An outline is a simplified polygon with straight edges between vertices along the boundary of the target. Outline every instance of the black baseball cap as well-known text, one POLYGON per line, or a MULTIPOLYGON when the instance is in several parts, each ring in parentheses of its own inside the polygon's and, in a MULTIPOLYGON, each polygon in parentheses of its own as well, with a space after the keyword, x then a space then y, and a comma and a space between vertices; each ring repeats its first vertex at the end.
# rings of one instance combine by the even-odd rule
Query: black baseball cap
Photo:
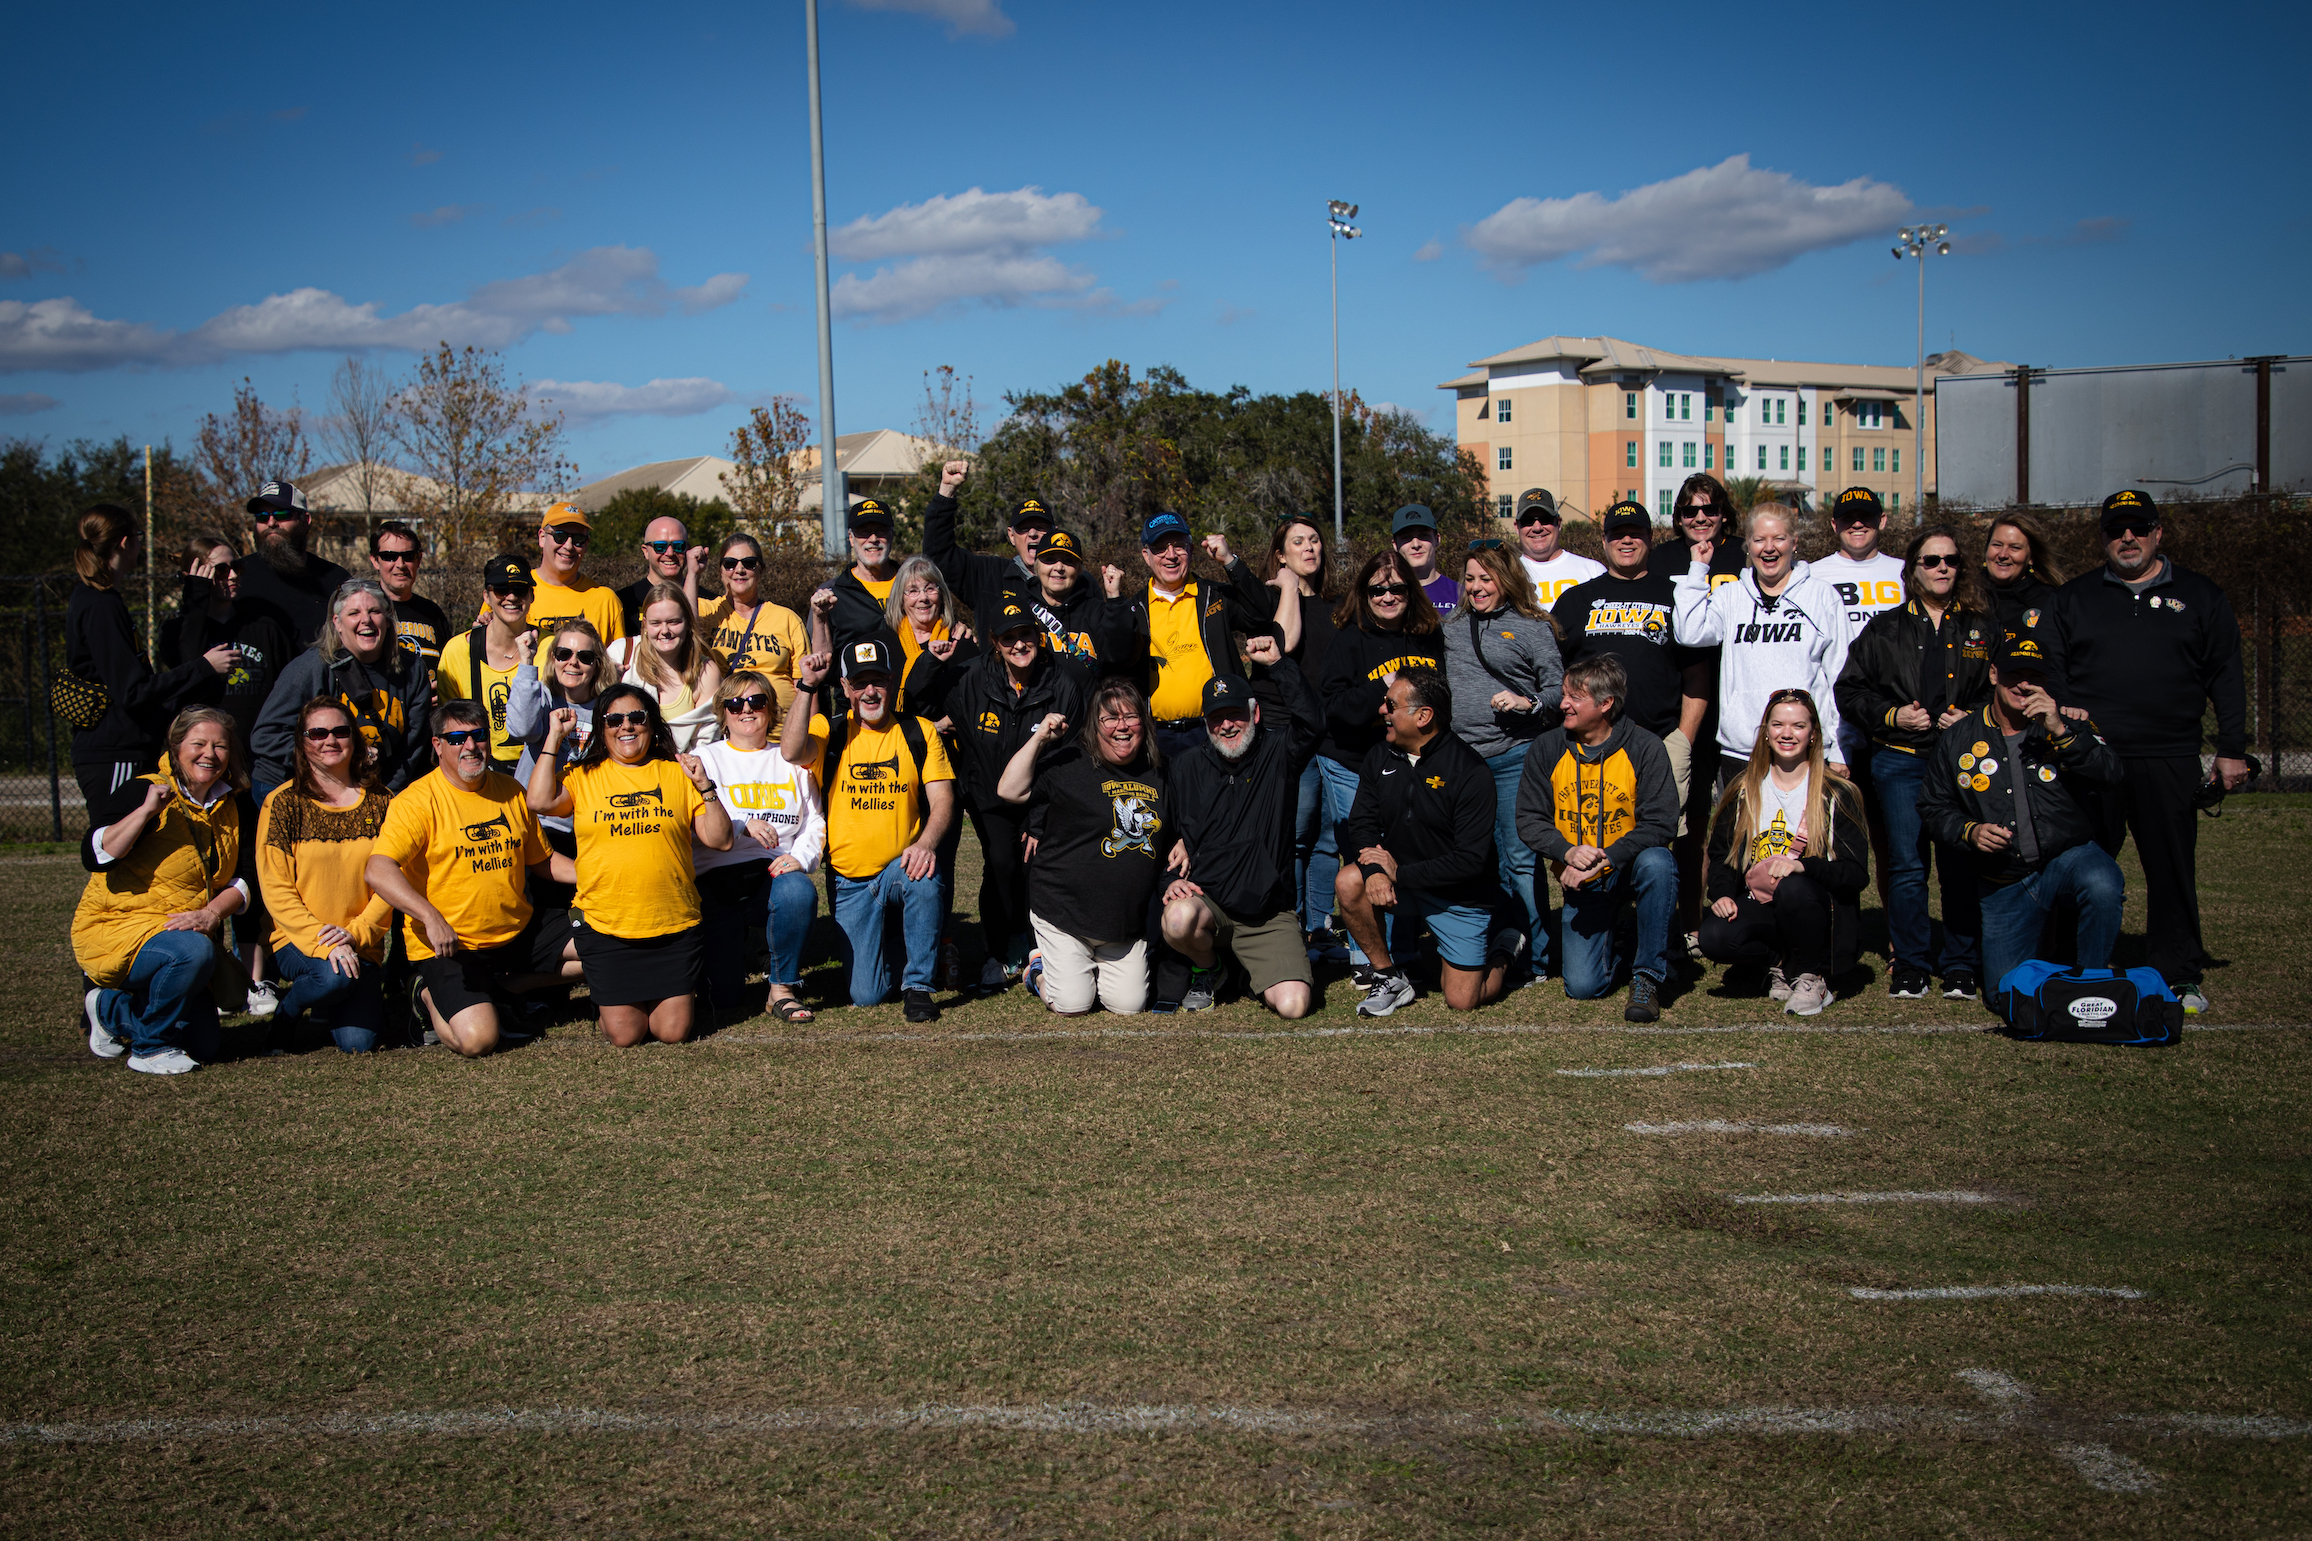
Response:
POLYGON ((487 560, 482 566, 481 579, 484 588, 518 586, 535 590, 535 581, 527 561, 523 558, 513 554, 502 553, 487 560))
POLYGON ((248 500, 245 506, 246 512, 253 515, 265 512, 292 512, 303 515, 309 511, 304 491, 291 482, 284 480, 270 480, 263 484, 258 494, 248 500))
POLYGON ((1885 516, 1884 507, 1877 493, 1865 487, 1856 486, 1847 488, 1838 495, 1830 513, 1834 524, 1856 522, 1876 523, 1885 516))
POLYGON ((1553 495, 1547 489, 1536 487, 1525 491, 1518 496, 1514 524, 1520 528, 1534 522, 1562 523, 1562 517, 1553 495))
POLYGON ((1994 662, 2004 676, 2016 671, 2031 671, 2046 677, 2053 674, 2053 665, 2036 636, 2025 632, 2005 636, 1995 653, 1994 662))
POLYGON ((840 670, 842 679, 852 679, 869 672, 881 672, 887 675, 896 674, 891 645, 882 636, 872 636, 846 645, 841 651, 840 670))
POLYGON ((1055 528, 1046 531, 1034 548, 1034 556, 1039 559, 1062 556, 1081 565, 1085 559, 1080 544, 1070 532, 1055 528))
POLYGON ((852 506, 847 515, 846 530, 855 530, 868 526, 879 526, 887 530, 893 527, 894 519, 889 509, 879 499, 867 498, 852 506))
POLYGON ((1427 506, 1415 503, 1402 506, 1392 516, 1391 533, 1392 541, 1409 529, 1424 528, 1434 532, 1437 527, 1434 515, 1427 506))
POLYGON ((2117 533, 2122 526, 2148 524, 2156 526, 2161 522, 2157 505, 2149 494, 2132 488, 2113 493, 2102 502, 2100 520, 2102 532, 2108 537, 2117 533))
POLYGON ((988 628, 990 637, 1000 637, 1011 631, 1023 628, 1035 628, 1039 624, 1036 618, 1027 608, 1025 597, 1017 590, 1005 589, 1002 594, 993 619, 988 628))
POLYGON ((1031 496, 1020 499, 1014 507, 1009 518, 1010 528, 1019 529, 1023 520, 1040 519, 1048 526, 1056 525, 1056 519, 1046 505, 1038 498, 1031 496))
POLYGON ((1217 674, 1203 686, 1202 713, 1207 717, 1225 712, 1248 711, 1253 698, 1249 683, 1241 677, 1231 674, 1217 674))
POLYGON ((1651 516, 1642 504, 1626 499, 1615 502, 1607 508, 1601 520, 1601 533, 1604 538, 1612 539, 1619 530, 1635 528, 1651 539, 1653 526, 1651 516))

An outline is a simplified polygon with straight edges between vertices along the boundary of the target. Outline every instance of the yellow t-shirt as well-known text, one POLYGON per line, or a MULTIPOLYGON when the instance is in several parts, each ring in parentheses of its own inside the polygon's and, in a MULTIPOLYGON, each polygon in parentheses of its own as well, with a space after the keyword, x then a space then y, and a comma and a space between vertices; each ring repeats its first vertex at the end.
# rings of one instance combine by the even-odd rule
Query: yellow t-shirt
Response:
MULTIPOLYGON (((536 817, 527 806, 522 787, 510 775, 486 770, 478 790, 471 791, 437 768, 393 798, 372 853, 389 857, 450 924, 461 948, 479 950, 502 946, 518 937, 532 916, 526 890, 526 869, 550 858, 536 817)), ((412 959, 434 957, 421 925, 403 927, 412 959)))
POLYGON ((577 586, 567 587, 551 583, 541 573, 533 568, 534 594, 528 612, 528 623, 538 631, 536 665, 544 675, 556 625, 579 618, 591 622, 605 643, 624 637, 623 609, 614 589, 580 579, 577 586))
MULTIPOLYGON (((491 667, 484 652, 480 673, 485 706, 490 719, 490 756, 508 769, 518 762, 522 746, 506 733, 506 705, 512 680, 519 665, 502 670, 491 667)), ((439 700, 471 699, 471 632, 458 633, 443 647, 436 675, 436 693, 439 700)))
POLYGON ((910 748, 896 718, 883 730, 868 730, 854 721, 833 776, 822 762, 830 726, 822 714, 814 713, 810 723, 812 768, 822 790, 827 825, 828 863, 842 876, 862 881, 874 878, 918 838, 924 823, 923 783, 955 780, 944 742, 930 723, 918 719, 925 750, 920 782, 910 748))
POLYGON ((1151 585, 1147 601, 1150 624, 1149 654, 1156 668, 1150 705, 1153 717, 1161 722, 1201 716, 1203 687, 1214 675, 1199 629, 1200 585, 1192 580, 1177 598, 1166 601, 1151 585))
POLYGON ((631 940, 672 934, 700 924, 701 912, 691 859, 692 821, 705 802, 679 763, 657 758, 632 767, 607 759, 568 771, 563 782, 575 805, 571 816, 576 842, 577 883, 574 904, 594 932, 631 940))
POLYGON ((698 614, 699 633, 708 638, 727 675, 750 667, 771 678, 777 698, 777 719, 781 719, 793 700, 795 660, 809 650, 803 620, 794 610, 765 600, 750 616, 744 619, 733 616, 733 604, 726 595, 701 601, 698 614))
POLYGON ((877 603, 879 607, 886 607, 896 580, 896 572, 891 579, 877 580, 858 578, 858 568, 854 567, 852 575, 877 603))

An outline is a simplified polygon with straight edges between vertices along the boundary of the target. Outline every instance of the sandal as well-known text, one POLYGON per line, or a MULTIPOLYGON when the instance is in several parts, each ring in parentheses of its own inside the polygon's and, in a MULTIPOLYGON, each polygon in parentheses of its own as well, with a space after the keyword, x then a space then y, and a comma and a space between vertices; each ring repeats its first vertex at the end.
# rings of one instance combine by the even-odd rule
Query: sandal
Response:
POLYGON ((784 1022, 796 1025, 806 1024, 814 1021, 814 1013, 793 996, 770 1001, 768 1008, 770 1012, 784 1022))

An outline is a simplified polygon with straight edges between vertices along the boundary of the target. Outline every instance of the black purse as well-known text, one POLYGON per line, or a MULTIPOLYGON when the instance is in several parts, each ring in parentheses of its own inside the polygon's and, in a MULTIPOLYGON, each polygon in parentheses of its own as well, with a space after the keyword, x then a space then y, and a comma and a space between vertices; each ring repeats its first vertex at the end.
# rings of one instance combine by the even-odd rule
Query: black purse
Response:
POLYGON ((75 729, 88 730, 97 727, 109 709, 109 693, 101 683, 87 680, 66 669, 52 676, 50 685, 51 707, 56 715, 75 729))
MULTIPOLYGON (((1512 739, 1531 740, 1553 725, 1538 703, 1533 712, 1493 712, 1496 729, 1512 739)), ((1479 612, 1467 611, 1471 646, 1476 660, 1484 670, 1504 688, 1515 694, 1524 695, 1523 691, 1492 665, 1486 654, 1482 638, 1483 630, 1479 612)))

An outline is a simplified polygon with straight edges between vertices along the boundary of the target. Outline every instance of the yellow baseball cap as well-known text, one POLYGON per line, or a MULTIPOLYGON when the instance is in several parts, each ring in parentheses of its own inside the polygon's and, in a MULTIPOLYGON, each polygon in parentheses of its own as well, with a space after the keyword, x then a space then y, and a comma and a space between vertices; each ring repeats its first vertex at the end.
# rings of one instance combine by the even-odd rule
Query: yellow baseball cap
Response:
POLYGON ((541 519, 541 526, 548 528, 559 526, 573 525, 591 530, 590 518, 584 510, 568 502, 556 502, 545 511, 541 519))

